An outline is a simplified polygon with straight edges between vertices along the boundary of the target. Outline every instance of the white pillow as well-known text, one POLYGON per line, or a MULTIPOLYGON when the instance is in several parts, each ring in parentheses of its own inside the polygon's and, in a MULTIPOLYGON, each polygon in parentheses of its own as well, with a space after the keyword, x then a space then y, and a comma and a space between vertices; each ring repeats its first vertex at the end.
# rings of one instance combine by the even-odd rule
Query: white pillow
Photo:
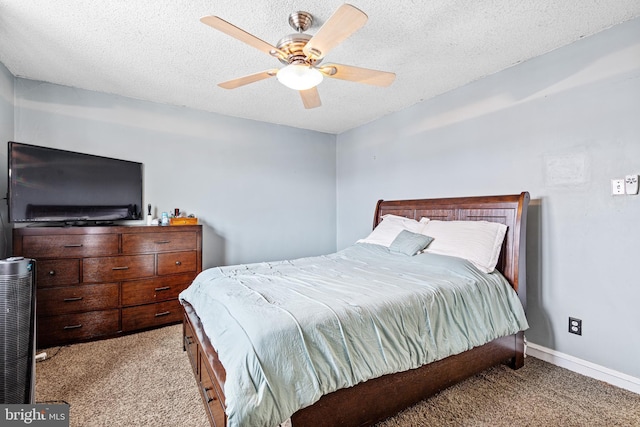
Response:
POLYGON ((507 227, 503 224, 485 221, 451 221, 427 220, 422 233, 435 239, 423 252, 460 257, 470 261, 483 272, 490 273, 495 269, 500 253, 507 227))
POLYGON ((389 247, 391 244, 401 231, 406 230, 416 233, 421 233, 425 226, 425 224, 408 218, 389 214, 382 216, 382 220, 370 234, 366 238, 358 240, 357 243, 369 243, 389 247))

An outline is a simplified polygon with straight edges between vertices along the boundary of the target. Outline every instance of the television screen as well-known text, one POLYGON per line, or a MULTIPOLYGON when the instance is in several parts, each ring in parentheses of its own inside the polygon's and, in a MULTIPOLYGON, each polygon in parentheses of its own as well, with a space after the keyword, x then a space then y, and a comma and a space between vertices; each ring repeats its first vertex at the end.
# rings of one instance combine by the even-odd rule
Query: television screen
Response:
POLYGON ((9 217, 11 222, 61 222, 65 223, 100 222, 108 222, 141 218, 142 195, 142 163, 134 162, 14 142, 8 142, 8 191, 9 217))

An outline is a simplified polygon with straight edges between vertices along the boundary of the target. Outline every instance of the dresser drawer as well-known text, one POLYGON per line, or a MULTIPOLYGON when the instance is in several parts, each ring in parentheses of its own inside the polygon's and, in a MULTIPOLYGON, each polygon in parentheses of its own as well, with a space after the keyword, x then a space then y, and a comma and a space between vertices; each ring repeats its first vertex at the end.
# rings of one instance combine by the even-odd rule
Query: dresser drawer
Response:
POLYGON ((114 255, 118 253, 118 234, 68 234, 66 235, 39 235, 35 236, 27 235, 23 236, 22 241, 22 256, 38 259, 43 258, 77 257, 98 256, 114 255))
POLYGON ((119 285, 116 283, 108 284, 88 285, 43 289, 38 289, 37 294, 37 314, 45 316, 52 315, 67 314, 77 312, 84 312, 96 310, 102 310, 114 308, 118 308, 119 302, 119 285))
POLYGON ((177 299, 169 301, 132 307, 122 308, 122 319, 123 331, 129 331, 178 322, 182 320, 182 310, 181 305, 177 299))
POLYGON ((37 287, 41 288, 57 286, 61 286, 74 285, 80 282, 80 259, 59 259, 57 260, 53 260, 37 261, 36 269, 37 287))
POLYGON ((195 251, 191 251, 185 252, 166 253, 158 254, 158 268, 157 275, 166 275, 187 272, 195 272, 197 268, 196 265, 197 255, 195 251))
POLYGON ((124 282, 122 284, 122 305, 125 306, 152 303, 177 298, 180 292, 188 287, 195 277, 195 273, 183 274, 170 276, 163 278, 158 278, 124 282))
POLYGON ((196 232, 156 232, 158 233, 122 234, 122 249, 124 254, 138 253, 161 252, 165 252, 185 250, 190 250, 197 247, 197 236, 196 232))
POLYGON ((154 276, 155 270, 155 255, 149 254, 147 255, 142 255, 113 257, 87 258, 83 260, 83 282, 88 283, 110 282, 154 276))
POLYGON ((89 339, 102 336, 113 335, 119 332, 119 310, 113 309, 114 310, 98 311, 85 313, 54 316, 39 316, 37 324, 37 348, 45 348, 49 346, 89 339))

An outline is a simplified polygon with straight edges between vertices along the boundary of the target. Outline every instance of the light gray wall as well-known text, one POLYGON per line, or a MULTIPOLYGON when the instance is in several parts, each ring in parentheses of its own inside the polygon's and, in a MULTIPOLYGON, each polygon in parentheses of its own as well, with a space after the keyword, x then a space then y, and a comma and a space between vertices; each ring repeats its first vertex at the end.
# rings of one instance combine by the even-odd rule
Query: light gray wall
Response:
POLYGON ((338 136, 337 147, 337 241, 339 249, 366 235, 370 230, 375 203, 379 199, 446 197, 530 192, 533 200, 529 212, 528 243, 528 317, 532 328, 526 333, 528 341, 640 378, 640 341, 637 329, 640 324, 640 275, 638 268, 640 241, 640 196, 611 196, 610 179, 640 172, 640 19, 636 19, 410 108, 338 136), (583 319, 583 337, 567 333, 569 315, 583 319))
MULTIPOLYGON (((0 194, 2 194, 2 198, 6 197, 7 183, 8 176, 6 172, 7 158, 7 152, 6 145, 1 145, 14 138, 14 78, 4 65, 0 63, 0 163, 3 172, 0 172, 0 194)), ((0 204, 0 225, 2 228, 2 233, 0 236, 0 258, 4 259, 10 255, 10 250, 11 228, 8 222, 8 216, 7 203, 3 200, 0 204)))
POLYGON ((204 226, 203 249, 203 266, 275 260, 328 253, 335 250, 335 136, 331 135, 158 104, 52 84, 15 78, 15 141, 142 162, 144 166, 144 204, 151 203, 156 214, 177 208, 197 215, 204 226))

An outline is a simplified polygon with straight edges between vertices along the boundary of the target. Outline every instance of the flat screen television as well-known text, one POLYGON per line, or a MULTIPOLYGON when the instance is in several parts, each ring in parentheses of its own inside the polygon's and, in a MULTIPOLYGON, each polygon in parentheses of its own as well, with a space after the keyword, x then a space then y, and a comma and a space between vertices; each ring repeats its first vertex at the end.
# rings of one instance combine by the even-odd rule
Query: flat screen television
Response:
POLYGON ((103 224, 126 220, 136 220, 141 218, 143 178, 142 163, 81 153, 15 142, 8 142, 8 191, 9 221, 14 222, 52 222, 70 225, 103 224))

